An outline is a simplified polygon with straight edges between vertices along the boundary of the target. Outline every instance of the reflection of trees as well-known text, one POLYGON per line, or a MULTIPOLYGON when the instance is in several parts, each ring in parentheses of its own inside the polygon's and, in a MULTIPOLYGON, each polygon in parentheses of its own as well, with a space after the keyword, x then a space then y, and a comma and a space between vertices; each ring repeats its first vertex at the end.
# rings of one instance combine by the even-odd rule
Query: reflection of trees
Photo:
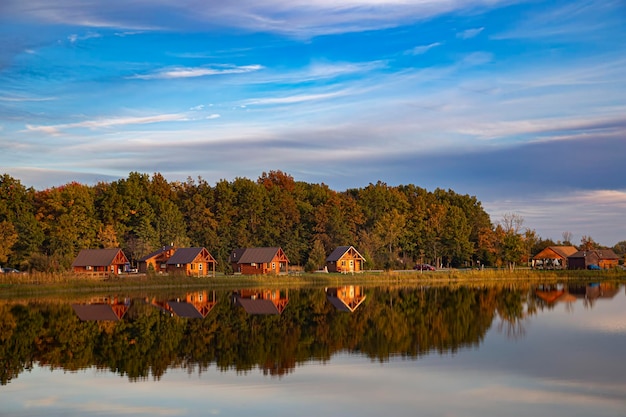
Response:
POLYGON ((505 333, 508 338, 516 340, 525 337, 525 329, 523 323, 525 317, 524 306, 527 300, 527 293, 519 290, 512 289, 512 290, 504 292, 497 298, 497 304, 496 308, 499 319, 497 328, 500 333, 505 333))
POLYGON ((385 361, 391 356, 397 355, 415 358, 433 351, 441 353, 454 352, 461 348, 480 345, 496 314, 503 322, 511 325, 516 335, 521 335, 524 297, 520 291, 489 288, 478 289, 460 288, 382 289, 367 289, 367 298, 354 313, 340 312, 327 300, 324 290, 290 291, 288 305, 280 315, 263 316, 251 315, 230 302, 231 292, 217 293, 215 306, 204 319, 188 319, 169 314, 147 302, 145 298, 133 300, 123 320, 116 322, 81 322, 69 304, 41 303, 0 307, 0 345, 1 381, 4 385, 34 363, 71 370, 93 366, 126 376, 132 380, 152 377, 158 380, 169 367, 182 367, 191 372, 202 372, 212 365, 221 370, 234 369, 244 373, 258 368, 268 375, 284 375, 294 370, 296 365, 310 360, 328 360, 338 351, 360 352, 375 360, 385 361))

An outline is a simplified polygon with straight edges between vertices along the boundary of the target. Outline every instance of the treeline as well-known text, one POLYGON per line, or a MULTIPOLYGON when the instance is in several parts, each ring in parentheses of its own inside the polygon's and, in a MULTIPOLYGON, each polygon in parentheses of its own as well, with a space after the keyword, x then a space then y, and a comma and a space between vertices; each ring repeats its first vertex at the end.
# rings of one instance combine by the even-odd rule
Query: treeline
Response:
POLYGON ((390 186, 382 182, 338 193, 324 184, 313 184, 297 181, 280 170, 262 174, 256 181, 239 177, 232 181, 222 180, 212 186, 201 178, 184 182, 169 182, 160 174, 151 175, 132 172, 126 179, 89 186, 74 182, 44 190, 29 189, 6 173, 0 179, 0 263, 31 271, 53 272, 68 270, 79 249, 121 247, 132 262, 164 245, 206 247, 218 262, 218 270, 229 272, 228 255, 236 247, 281 246, 292 263, 313 270, 323 266, 326 256, 338 245, 354 245, 367 260, 366 269, 410 269, 416 261, 448 266, 501 265, 524 261, 541 242, 532 231, 520 229, 516 218, 494 225, 476 197, 439 189, 431 192, 414 185, 390 186))
POLYGON ((528 291, 490 288, 474 289, 464 288, 443 288, 390 290, 375 288, 367 290, 367 300, 353 313, 338 312, 326 299, 324 292, 319 290, 291 291, 286 309, 280 316, 255 316, 232 304, 230 292, 221 293, 213 310, 203 319, 186 319, 164 314, 141 298, 134 299, 122 322, 81 322, 68 303, 0 304, 0 375, 0 385, 4 385, 35 365, 78 371, 92 366, 127 376, 131 381, 151 377, 157 379, 171 368, 184 368, 201 371, 214 367, 221 370, 249 371, 258 368, 267 374, 282 375, 292 372, 297 365, 312 360, 328 360, 339 351, 358 352, 374 360, 385 361, 394 356, 416 358, 432 352, 453 353, 464 347, 477 347, 496 318, 504 325, 503 331, 520 328, 524 313, 524 306, 533 300, 528 291))

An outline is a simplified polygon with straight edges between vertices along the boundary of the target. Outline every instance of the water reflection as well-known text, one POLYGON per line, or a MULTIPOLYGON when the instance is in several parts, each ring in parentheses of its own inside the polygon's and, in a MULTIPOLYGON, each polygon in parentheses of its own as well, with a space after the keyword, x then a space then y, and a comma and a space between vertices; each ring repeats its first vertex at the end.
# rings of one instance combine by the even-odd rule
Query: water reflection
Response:
POLYGON ((41 302, 5 303, 0 305, 0 373, 0 383, 6 384, 35 365, 74 370, 91 367, 108 370, 136 381, 151 377, 157 381, 169 369, 183 368, 200 372, 211 366, 221 370, 249 371, 256 368, 269 375, 285 375, 294 371, 297 365, 316 360, 326 361, 341 352, 354 352, 383 363, 395 357, 416 359, 432 352, 451 353, 481 345, 494 322, 498 331, 513 341, 526 338, 526 322, 541 311, 554 309, 562 300, 571 303, 581 300, 590 309, 597 300, 610 300, 620 291, 617 284, 602 283, 579 285, 542 285, 534 287, 434 288, 366 288, 359 286, 345 286, 321 289, 249 289, 188 292, 174 297, 118 296, 93 298, 79 302, 41 302))
POLYGON ((345 312, 354 312, 361 304, 365 300, 366 296, 364 293, 363 287, 359 286, 355 286, 350 286, 327 288, 325 290, 328 300, 337 310, 345 312))
POLYGON ((149 304, 156 307, 164 312, 183 318, 191 318, 200 319, 204 318, 210 313, 217 303, 216 292, 198 291, 186 293, 185 298, 179 298, 164 300, 153 297, 145 300, 149 304))
POLYGON ((115 297, 111 298, 107 297, 94 297, 88 303, 72 304, 73 309, 81 321, 119 321, 126 313, 130 305, 130 299, 126 298, 121 298, 115 297))
POLYGON ((255 315, 280 315, 286 307, 289 301, 288 290, 268 289, 263 290, 251 289, 244 289, 233 292, 233 304, 243 308, 248 314, 255 315))

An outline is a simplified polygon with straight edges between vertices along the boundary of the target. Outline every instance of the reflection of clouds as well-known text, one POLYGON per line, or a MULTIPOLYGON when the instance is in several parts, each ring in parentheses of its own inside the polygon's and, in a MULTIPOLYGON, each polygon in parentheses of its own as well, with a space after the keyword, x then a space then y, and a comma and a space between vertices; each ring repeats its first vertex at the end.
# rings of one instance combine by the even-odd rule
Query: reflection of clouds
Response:
POLYGON ((49 397, 37 398, 39 399, 28 400, 23 403, 25 408, 48 407, 59 404, 59 398, 55 396, 47 396, 49 397))
POLYGON ((107 402, 94 402, 96 401, 83 404, 78 404, 72 409, 79 412, 94 413, 105 413, 108 415, 146 415, 169 416, 189 415, 188 411, 183 407, 178 407, 175 409, 168 409, 161 406, 141 406, 125 405, 117 403, 107 402))

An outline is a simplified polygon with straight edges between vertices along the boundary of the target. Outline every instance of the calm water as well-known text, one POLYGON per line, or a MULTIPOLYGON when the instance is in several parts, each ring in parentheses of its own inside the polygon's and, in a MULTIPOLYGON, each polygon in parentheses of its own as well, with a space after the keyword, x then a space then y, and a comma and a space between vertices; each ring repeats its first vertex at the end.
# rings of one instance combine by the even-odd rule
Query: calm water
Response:
POLYGON ((0 416, 194 416, 198 415, 265 416, 626 416, 626 289, 611 283, 549 286, 490 288, 406 288, 398 289, 351 287, 297 290, 288 289, 208 291, 161 295, 141 294, 112 294, 73 300, 24 300, 0 303, 0 416))

